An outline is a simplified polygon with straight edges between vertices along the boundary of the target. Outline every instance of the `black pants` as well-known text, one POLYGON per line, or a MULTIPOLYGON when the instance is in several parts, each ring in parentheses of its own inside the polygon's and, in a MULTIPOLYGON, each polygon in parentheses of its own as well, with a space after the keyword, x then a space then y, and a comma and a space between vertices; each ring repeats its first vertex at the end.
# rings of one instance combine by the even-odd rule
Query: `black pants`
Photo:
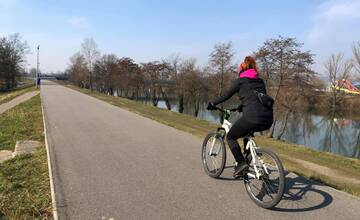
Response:
MULTIPOLYGON (((257 123, 253 123, 249 121, 243 117, 242 117, 236 121, 231 128, 227 135, 227 139, 229 146, 230 149, 236 161, 236 162, 240 163, 244 161, 244 157, 241 151, 241 149, 237 141, 237 139, 241 138, 247 135, 252 131, 257 132, 269 129, 270 128, 272 123, 265 123, 261 124, 257 123)), ((244 140, 244 148, 246 144, 244 140)), ((268 121, 272 122, 272 119, 268 121)))

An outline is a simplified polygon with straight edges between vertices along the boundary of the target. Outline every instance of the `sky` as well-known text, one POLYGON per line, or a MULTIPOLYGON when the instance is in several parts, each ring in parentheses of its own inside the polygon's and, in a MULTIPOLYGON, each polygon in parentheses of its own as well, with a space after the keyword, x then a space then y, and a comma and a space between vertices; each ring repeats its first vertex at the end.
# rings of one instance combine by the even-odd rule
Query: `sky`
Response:
POLYGON ((69 58, 80 49, 81 42, 86 38, 92 37, 96 42, 102 54, 114 53, 119 57, 130 57, 139 63, 163 59, 177 53, 183 58, 195 58, 200 65, 206 65, 210 54, 216 43, 232 41, 234 46, 235 62, 239 62, 247 55, 255 51, 268 39, 280 36, 294 37, 300 42, 304 43, 303 50, 309 50, 316 55, 313 68, 320 73, 324 72, 323 63, 333 53, 344 53, 346 58, 351 58, 351 47, 354 42, 360 41, 360 0, 262 0, 245 1, 241 0, 111 0, 94 1, 90 0, 26 0, 0 0, 0 36, 7 36, 11 34, 18 33, 26 40, 31 50, 27 58, 27 68, 36 67, 36 47, 40 44, 40 68, 42 72, 52 72, 65 70, 69 64, 69 58))

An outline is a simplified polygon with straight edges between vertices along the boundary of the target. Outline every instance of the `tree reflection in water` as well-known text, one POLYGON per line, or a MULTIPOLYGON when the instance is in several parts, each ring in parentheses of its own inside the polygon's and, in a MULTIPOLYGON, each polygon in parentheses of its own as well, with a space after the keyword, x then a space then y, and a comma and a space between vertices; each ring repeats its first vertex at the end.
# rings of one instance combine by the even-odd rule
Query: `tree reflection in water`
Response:
POLYGON ((346 125, 346 124, 341 117, 342 116, 338 116, 334 113, 329 114, 323 118, 322 122, 324 123, 323 127, 325 128, 325 134, 322 142, 323 144, 320 149, 322 151, 332 152, 336 152, 341 154, 344 155, 348 155, 348 153, 344 144, 344 133, 345 129, 343 129, 346 125))
POLYGON ((354 145, 353 151, 351 156, 356 158, 360 158, 360 121, 355 121, 354 120, 353 125, 354 136, 357 137, 354 145))
POLYGON ((275 136, 282 132, 281 129, 287 127, 281 139, 287 142, 305 145, 317 150, 330 152, 349 157, 360 158, 360 122, 347 119, 343 119, 344 117, 335 113, 331 113, 325 116, 321 116, 308 113, 292 113, 284 125, 286 117, 283 115, 278 117, 279 121, 276 129, 274 135, 275 136))
MULTIPOLYGON (((344 116, 331 113, 325 116, 321 115, 316 115, 309 112, 296 113, 291 112, 286 121, 287 110, 282 113, 278 113, 278 121, 274 133, 276 139, 279 135, 285 142, 305 145, 315 150, 331 152, 345 156, 350 157, 360 158, 360 121, 349 120, 344 116), (285 129, 282 135, 281 135, 282 129, 285 129)), ((198 118, 204 119, 214 123, 220 124, 219 112, 215 111, 206 111, 206 103, 201 103, 198 118)), ((184 113, 186 114, 193 115, 194 109, 191 103, 184 103, 184 113)), ((178 109, 176 100, 171 101, 172 111, 177 111, 178 109)), ((233 114, 229 121, 233 122, 241 115, 239 114, 233 114)), ((159 107, 166 108, 165 102, 160 100, 159 107)), ((236 107, 238 103, 235 102, 225 107, 236 107)))

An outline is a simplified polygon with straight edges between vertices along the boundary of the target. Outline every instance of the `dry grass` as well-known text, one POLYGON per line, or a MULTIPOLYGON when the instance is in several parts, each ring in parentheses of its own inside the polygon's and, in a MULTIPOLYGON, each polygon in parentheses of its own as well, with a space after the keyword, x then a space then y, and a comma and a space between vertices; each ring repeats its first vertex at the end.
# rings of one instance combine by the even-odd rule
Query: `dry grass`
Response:
POLYGON ((0 118, 0 150, 5 149, 13 150, 16 140, 36 140, 41 142, 41 147, 32 155, 23 155, 19 156, 0 164, 0 219, 51 219, 52 217, 50 188, 48 170, 46 150, 44 146, 43 126, 42 117, 40 96, 38 95, 31 99, 2 114, 0 118))

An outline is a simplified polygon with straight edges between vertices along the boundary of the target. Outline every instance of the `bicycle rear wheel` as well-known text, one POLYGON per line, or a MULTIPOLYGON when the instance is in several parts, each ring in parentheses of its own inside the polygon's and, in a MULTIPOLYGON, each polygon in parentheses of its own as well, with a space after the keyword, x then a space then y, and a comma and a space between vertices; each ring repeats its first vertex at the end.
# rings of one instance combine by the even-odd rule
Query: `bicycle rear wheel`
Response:
POLYGON ((211 177, 215 178, 219 177, 222 173, 224 169, 226 161, 226 151, 224 142, 222 137, 221 134, 220 134, 216 132, 212 132, 207 135, 204 140, 202 147, 202 161, 205 172, 211 177))
POLYGON ((265 208, 269 209, 274 207, 278 204, 282 197, 284 192, 285 183, 285 179, 284 170, 281 162, 277 155, 271 151, 267 149, 256 149, 256 160, 251 160, 249 167, 249 169, 245 175, 244 180, 246 190, 251 199, 259 206, 265 208), (258 170, 260 174, 260 178, 255 178, 255 173, 254 164, 258 170))

